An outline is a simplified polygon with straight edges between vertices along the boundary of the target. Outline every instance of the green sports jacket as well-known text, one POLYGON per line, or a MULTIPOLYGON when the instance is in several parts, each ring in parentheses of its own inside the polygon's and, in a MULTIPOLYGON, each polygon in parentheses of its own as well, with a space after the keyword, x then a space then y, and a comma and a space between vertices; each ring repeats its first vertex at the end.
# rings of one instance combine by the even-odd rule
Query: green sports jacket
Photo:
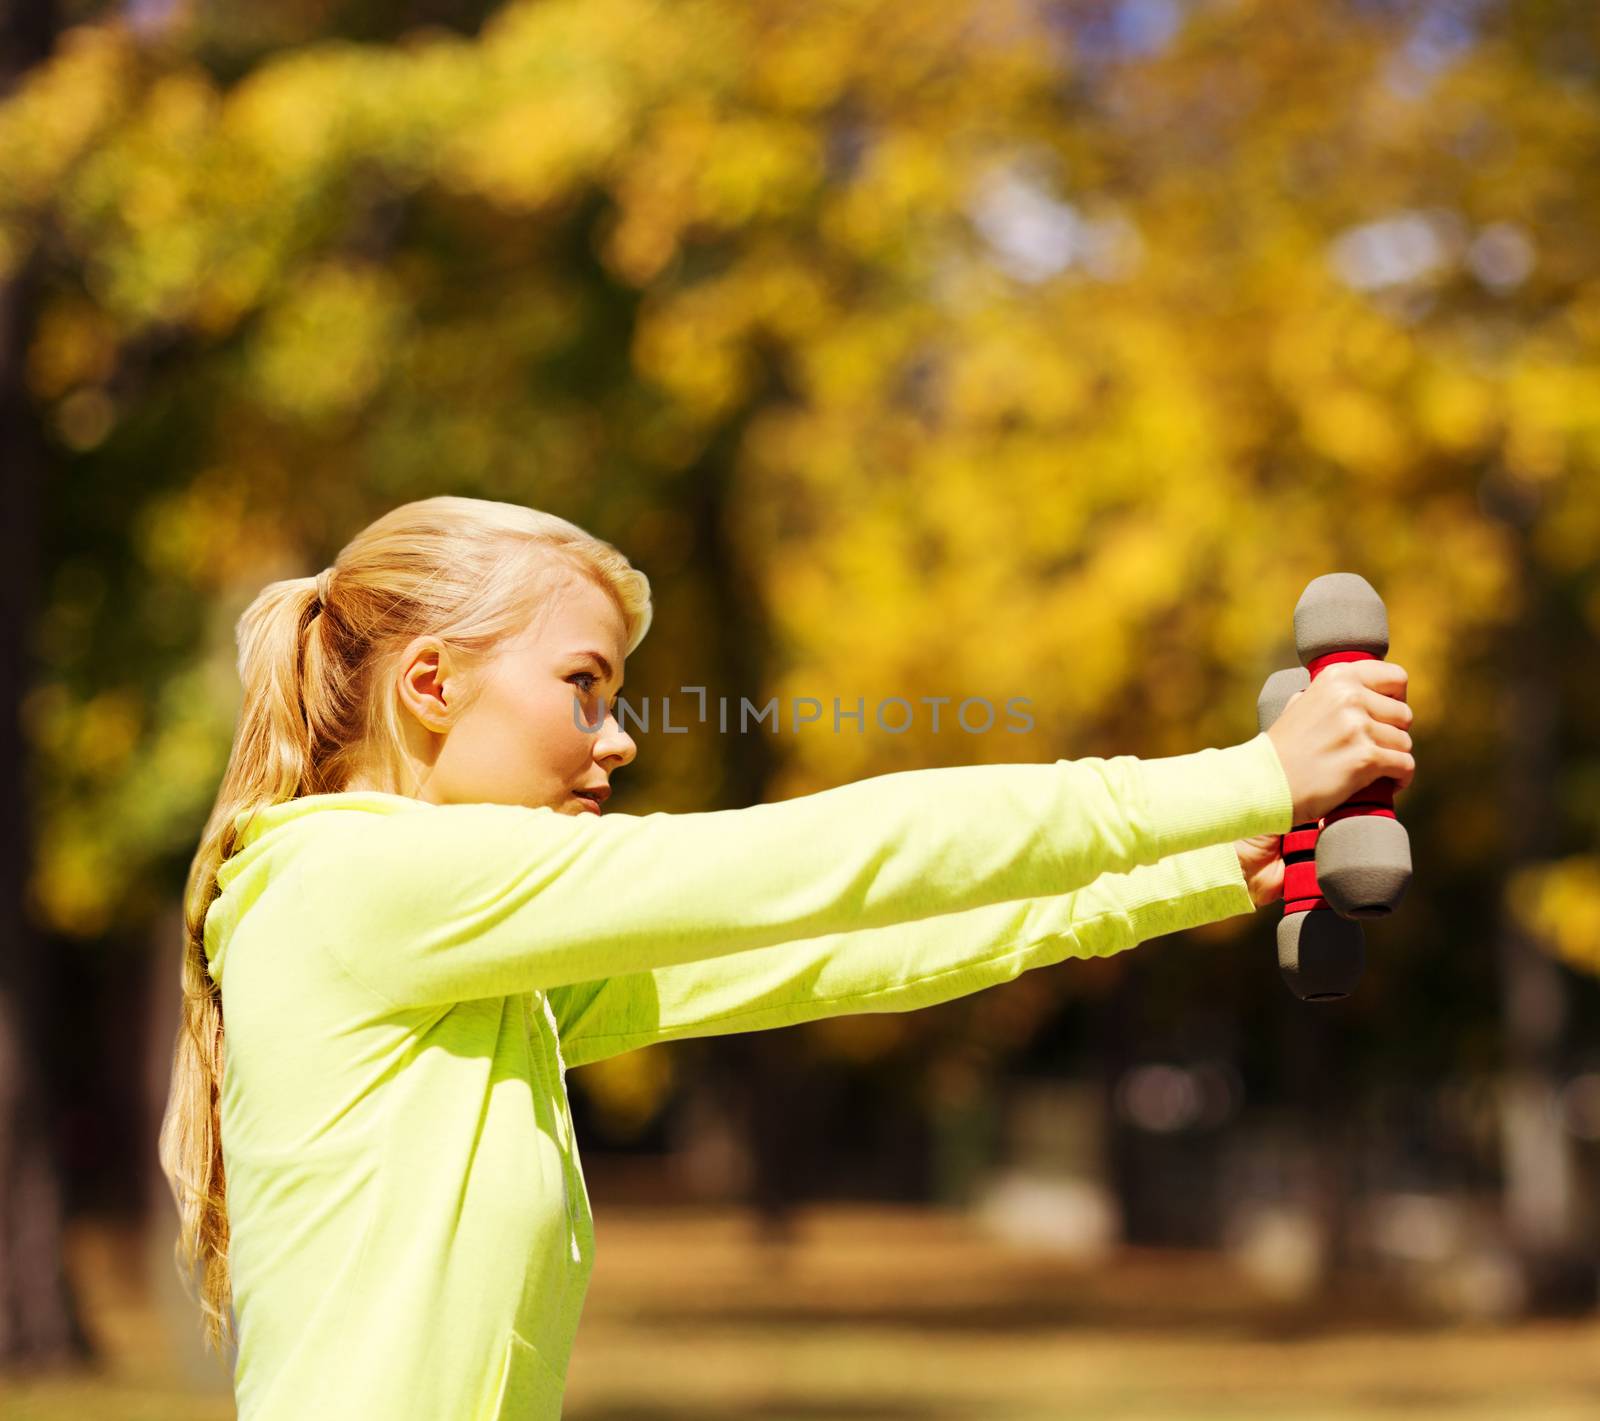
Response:
POLYGON ((716 812, 582 815, 490 802, 441 805, 369 790, 306 796, 246 811, 204 925, 206 956, 222 995, 226 1038, 221 1115, 237 1349, 233 1382, 240 1421, 555 1421, 593 1260, 594 1228, 568 1107, 566 1069, 659 1041, 769 1028, 851 1012, 910 1010, 970 993, 1067 958, 1110 955, 1159 935, 1254 910, 1231 841, 1291 828, 1291 790, 1266 734, 1236 746, 1144 761, 1132 756, 901 770, 778 802, 716 812))

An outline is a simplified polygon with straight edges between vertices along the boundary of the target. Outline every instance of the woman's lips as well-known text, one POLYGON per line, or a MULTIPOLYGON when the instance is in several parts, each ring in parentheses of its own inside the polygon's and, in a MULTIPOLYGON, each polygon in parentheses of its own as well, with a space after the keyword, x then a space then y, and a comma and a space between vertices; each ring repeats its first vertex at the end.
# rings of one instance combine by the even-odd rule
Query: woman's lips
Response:
POLYGON ((601 813, 600 805, 595 801, 575 792, 573 797, 579 800, 586 810, 596 815, 601 813))

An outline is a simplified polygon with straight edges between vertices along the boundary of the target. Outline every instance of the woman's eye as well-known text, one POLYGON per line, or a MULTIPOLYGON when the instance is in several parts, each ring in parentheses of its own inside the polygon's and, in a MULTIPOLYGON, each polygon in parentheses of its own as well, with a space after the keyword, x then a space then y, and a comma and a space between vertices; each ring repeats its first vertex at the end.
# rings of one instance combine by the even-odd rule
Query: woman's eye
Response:
POLYGON ((572 681, 585 680, 591 684, 583 688, 585 694, 591 694, 595 685, 600 679, 597 673, 577 673, 568 679, 572 681))

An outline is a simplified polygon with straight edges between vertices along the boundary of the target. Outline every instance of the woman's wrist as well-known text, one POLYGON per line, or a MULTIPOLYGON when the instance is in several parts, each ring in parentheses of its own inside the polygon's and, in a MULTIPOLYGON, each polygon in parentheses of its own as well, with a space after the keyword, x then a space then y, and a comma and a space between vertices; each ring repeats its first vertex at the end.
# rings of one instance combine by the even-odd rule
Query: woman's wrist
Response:
POLYGON ((1239 861, 1242 877, 1254 907, 1258 909, 1278 900, 1282 896, 1283 882, 1283 866, 1281 856, 1281 837, 1269 835, 1235 841, 1233 846, 1239 861))

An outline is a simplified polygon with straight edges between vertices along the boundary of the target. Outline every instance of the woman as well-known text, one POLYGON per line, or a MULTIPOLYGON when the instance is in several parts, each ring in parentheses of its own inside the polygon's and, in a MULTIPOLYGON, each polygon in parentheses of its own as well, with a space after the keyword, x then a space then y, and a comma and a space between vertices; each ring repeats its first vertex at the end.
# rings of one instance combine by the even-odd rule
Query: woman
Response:
POLYGON ((618 815, 602 808, 613 776, 637 751, 608 708, 651 618, 648 581, 613 547, 560 518, 514 505, 441 496, 399 507, 356 536, 324 574, 270 585, 240 619, 241 724, 187 887, 184 1009, 160 1154, 180 1209, 179 1261, 187 1278, 198 1265, 208 1341, 237 1343, 234 1382, 240 1421, 555 1419, 593 1259, 594 1233, 564 1088, 566 1067, 672 1038, 768 1028, 847 1012, 908 1010, 968 993, 1068 957, 1112 954, 1151 937, 1250 910, 1282 891, 1278 838, 1382 775, 1408 786, 1414 770, 1402 668, 1377 661, 1332 667, 1294 700, 1270 731, 1232 747, 1145 761, 1131 757, 938 768, 885 774, 792 800, 714 813, 618 815))

